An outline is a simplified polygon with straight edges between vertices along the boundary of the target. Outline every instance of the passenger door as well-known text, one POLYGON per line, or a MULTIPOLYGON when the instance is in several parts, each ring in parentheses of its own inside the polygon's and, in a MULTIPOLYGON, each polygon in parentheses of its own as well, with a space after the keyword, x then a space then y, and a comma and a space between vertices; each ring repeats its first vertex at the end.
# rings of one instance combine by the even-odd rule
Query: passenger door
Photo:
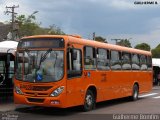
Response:
POLYGON ((82 53, 80 49, 70 48, 68 48, 67 51, 67 102, 68 106, 73 106, 77 105, 82 104, 83 100, 83 96, 82 93, 83 95, 82 86, 83 82, 82 75, 82 53))

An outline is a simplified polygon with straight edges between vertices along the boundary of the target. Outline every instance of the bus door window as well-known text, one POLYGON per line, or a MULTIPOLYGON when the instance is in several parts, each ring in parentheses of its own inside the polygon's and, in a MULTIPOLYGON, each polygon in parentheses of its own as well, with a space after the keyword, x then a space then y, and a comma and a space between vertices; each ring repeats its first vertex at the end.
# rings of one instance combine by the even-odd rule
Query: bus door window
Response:
POLYGON ((3 82, 5 78, 5 61, 0 61, 0 85, 4 83, 3 82))
POLYGON ((10 61, 10 64, 8 74, 8 78, 12 80, 12 84, 13 84, 13 80, 14 72, 14 61, 10 61))
POLYGON ((121 70, 121 52, 117 51, 113 51, 112 49, 111 54, 111 69, 114 70, 121 70))
POLYGON ((140 58, 138 54, 132 54, 132 70, 140 70, 140 58))
POLYGON ((84 67, 87 71, 88 70, 96 69, 96 52, 95 48, 91 47, 84 47, 84 67))
POLYGON ((151 71, 152 69, 152 60, 151 56, 147 56, 147 62, 148 70, 151 71))
POLYGON ((12 78, 14 73, 14 61, 10 61, 9 72, 9 78, 12 78))
POLYGON ((109 51, 104 49, 97 49, 97 69, 102 70, 109 70, 110 69, 109 62, 109 51))
POLYGON ((122 69, 125 70, 131 70, 131 54, 130 53, 122 52, 122 69))
POLYGON ((68 48, 67 53, 67 73, 68 71, 67 76, 68 78, 77 77, 81 76, 82 74, 82 54, 81 50, 72 48, 68 48))
POLYGON ((147 70, 147 56, 143 55, 140 55, 140 58, 141 70, 147 70))

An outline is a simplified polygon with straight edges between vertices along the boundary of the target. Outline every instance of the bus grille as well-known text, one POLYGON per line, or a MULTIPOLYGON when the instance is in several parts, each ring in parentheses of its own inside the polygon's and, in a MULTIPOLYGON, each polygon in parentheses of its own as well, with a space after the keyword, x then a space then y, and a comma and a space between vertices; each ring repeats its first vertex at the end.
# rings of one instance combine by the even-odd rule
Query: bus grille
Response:
POLYGON ((31 102, 43 103, 44 101, 44 99, 31 98, 27 98, 28 101, 31 102))
POLYGON ((48 96, 48 93, 41 93, 29 92, 25 92, 25 95, 31 96, 42 97, 48 96))
POLYGON ((51 86, 28 86, 24 89, 28 90, 37 91, 46 91, 50 89, 51 88, 53 87, 51 86))

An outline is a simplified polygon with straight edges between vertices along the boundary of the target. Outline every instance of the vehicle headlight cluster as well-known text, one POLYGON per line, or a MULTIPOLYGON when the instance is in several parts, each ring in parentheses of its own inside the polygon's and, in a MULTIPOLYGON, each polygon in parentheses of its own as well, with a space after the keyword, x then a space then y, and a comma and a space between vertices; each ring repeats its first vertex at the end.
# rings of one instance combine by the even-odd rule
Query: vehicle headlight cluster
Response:
POLYGON ((15 92, 18 94, 23 95, 23 93, 19 87, 15 86, 15 92))
POLYGON ((52 92, 50 96, 55 97, 59 96, 62 92, 64 90, 64 86, 61 86, 59 87, 52 92))

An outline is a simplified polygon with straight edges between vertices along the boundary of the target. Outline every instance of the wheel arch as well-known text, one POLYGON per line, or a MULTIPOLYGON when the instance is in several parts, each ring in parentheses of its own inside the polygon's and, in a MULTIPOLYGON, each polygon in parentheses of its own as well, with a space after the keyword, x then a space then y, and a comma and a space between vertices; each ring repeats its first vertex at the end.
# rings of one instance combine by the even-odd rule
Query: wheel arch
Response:
POLYGON ((138 87, 138 91, 140 88, 139 84, 136 80, 136 83, 135 81, 132 87, 135 85, 139 86, 138 87))
POLYGON ((97 99, 97 87, 96 89, 95 85, 91 85, 87 87, 85 94, 87 91, 87 90, 91 90, 93 93, 96 101, 97 99))

